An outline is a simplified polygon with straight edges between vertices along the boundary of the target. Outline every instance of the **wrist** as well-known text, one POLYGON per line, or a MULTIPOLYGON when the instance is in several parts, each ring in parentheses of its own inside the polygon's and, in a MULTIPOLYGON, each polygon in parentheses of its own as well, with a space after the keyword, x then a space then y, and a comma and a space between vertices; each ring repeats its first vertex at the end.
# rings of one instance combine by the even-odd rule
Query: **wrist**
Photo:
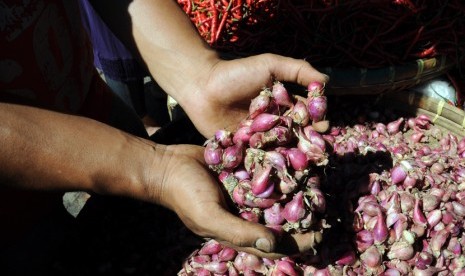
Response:
POLYGON ((166 169, 166 162, 164 162, 166 154, 166 146, 154 143, 145 139, 133 136, 129 137, 106 157, 105 163, 97 174, 94 175, 94 184, 92 190, 97 193, 106 195, 128 197, 144 201, 155 203, 159 203, 161 188, 163 181, 163 176, 166 169))

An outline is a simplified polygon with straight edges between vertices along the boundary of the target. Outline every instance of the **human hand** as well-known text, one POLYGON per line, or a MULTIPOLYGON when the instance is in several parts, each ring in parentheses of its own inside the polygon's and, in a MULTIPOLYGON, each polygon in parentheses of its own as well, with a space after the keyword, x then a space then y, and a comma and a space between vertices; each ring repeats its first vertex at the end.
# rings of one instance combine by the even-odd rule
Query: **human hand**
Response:
POLYGON ((168 156, 163 181, 158 200, 161 204, 175 211, 186 226, 195 233, 204 237, 212 238, 234 249, 273 259, 308 251, 321 241, 321 234, 312 232, 303 234, 275 236, 272 231, 263 225, 247 221, 229 212, 227 208, 227 203, 219 184, 208 170, 203 160, 204 147, 187 145, 175 145, 167 147, 168 156))
POLYGON ((248 114, 248 108, 252 99, 257 96, 264 87, 270 87, 274 80, 292 82, 306 87, 310 82, 315 81, 324 83, 328 82, 328 77, 315 69, 306 61, 270 54, 263 54, 255 56, 227 61, 223 60, 216 62, 203 79, 192 83, 194 87, 187 85, 183 87, 191 92, 183 95, 187 95, 178 101, 198 130, 206 137, 211 137, 217 129, 223 129, 234 130, 240 121, 246 118, 248 114))

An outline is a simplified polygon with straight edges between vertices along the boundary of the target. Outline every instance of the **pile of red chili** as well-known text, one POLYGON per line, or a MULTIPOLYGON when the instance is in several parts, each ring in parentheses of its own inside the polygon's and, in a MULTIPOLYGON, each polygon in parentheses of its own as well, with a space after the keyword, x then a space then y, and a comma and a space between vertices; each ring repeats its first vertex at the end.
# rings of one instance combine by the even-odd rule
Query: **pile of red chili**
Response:
POLYGON ((193 22, 204 39, 216 49, 238 55, 247 55, 268 52, 306 59, 316 66, 346 67, 355 66, 367 68, 375 68, 391 65, 396 65, 417 59, 445 55, 454 60, 461 60, 465 52, 465 3, 460 0, 389 0, 371 1, 349 0, 345 1, 331 0, 246 0, 177 0, 180 5, 193 22))

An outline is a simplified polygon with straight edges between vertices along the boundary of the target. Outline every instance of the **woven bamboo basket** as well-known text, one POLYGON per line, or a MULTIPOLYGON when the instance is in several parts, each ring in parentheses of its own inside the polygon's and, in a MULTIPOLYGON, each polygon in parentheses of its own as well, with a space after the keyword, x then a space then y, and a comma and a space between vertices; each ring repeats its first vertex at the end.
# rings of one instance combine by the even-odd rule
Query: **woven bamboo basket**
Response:
POLYGON ((436 99, 413 92, 400 91, 400 92, 387 93, 379 96, 378 101, 383 105, 389 106, 406 114, 414 116, 422 114, 427 115, 432 121, 436 125, 446 131, 448 131, 460 138, 465 137, 465 111, 462 110, 448 103, 444 100, 436 99))
POLYGON ((456 62, 443 56, 425 59, 419 59, 407 64, 373 69, 361 68, 317 68, 322 72, 331 77, 326 90, 328 94, 345 95, 349 94, 356 95, 379 94, 404 90, 412 87, 426 81, 445 74, 456 65, 456 62))

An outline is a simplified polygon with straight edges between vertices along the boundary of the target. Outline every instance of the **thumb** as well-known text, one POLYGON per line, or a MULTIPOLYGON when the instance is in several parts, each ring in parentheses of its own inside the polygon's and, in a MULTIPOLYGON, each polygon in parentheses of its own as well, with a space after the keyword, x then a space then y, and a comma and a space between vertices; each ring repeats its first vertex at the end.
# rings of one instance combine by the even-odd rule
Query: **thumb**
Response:
POLYGON ((212 233, 217 241, 221 242, 236 248, 254 248, 266 253, 273 252, 276 247, 276 238, 270 229, 263 225, 245 220, 232 214, 223 208, 216 208, 211 220, 209 220, 207 227, 212 233))
POLYGON ((269 57, 270 66, 272 75, 278 80, 281 81, 293 82, 303 86, 308 86, 309 82, 316 81, 323 83, 327 83, 330 77, 320 72, 316 69, 307 61, 301 59, 297 59, 293 58, 270 54, 269 57))

